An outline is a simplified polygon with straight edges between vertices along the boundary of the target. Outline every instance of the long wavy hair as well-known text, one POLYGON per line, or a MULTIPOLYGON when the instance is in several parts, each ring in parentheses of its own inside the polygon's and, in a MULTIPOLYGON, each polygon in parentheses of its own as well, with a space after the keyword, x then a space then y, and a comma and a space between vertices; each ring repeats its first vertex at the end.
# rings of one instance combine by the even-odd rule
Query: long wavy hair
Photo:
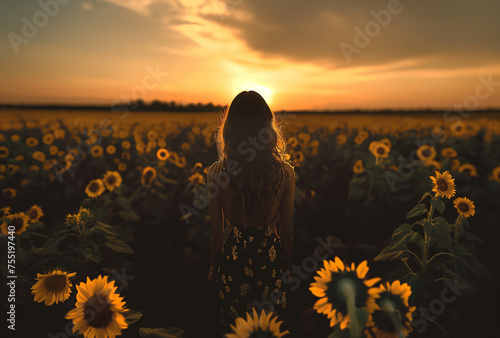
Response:
POLYGON ((224 167, 229 161, 235 160, 239 171, 241 166, 241 172, 237 174, 229 173, 229 183, 233 192, 232 205, 233 209, 240 211, 247 215, 255 215, 266 204, 270 205, 275 195, 279 190, 282 182, 287 172, 284 165, 290 157, 286 149, 286 141, 283 136, 281 123, 277 119, 262 96, 254 91, 243 91, 236 96, 229 107, 222 111, 220 118, 216 138, 219 160, 224 167))

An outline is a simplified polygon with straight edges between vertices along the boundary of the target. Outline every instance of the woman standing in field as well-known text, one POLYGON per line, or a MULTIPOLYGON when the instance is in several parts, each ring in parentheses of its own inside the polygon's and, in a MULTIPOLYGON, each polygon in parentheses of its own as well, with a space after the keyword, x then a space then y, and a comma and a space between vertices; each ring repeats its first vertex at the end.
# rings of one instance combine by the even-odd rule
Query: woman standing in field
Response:
POLYGON ((259 314, 263 309, 266 313, 273 311, 285 325, 286 293, 283 287, 282 275, 290 266, 293 238, 293 224, 295 177, 294 168, 287 162, 286 143, 274 115, 265 101, 259 94, 253 91, 244 91, 236 96, 229 107, 222 115, 217 136, 219 160, 211 165, 208 171, 207 178, 211 232, 211 243, 212 265, 208 277, 211 282, 216 281, 217 296, 220 301, 221 322, 227 332, 230 324, 234 324, 237 317, 246 318, 246 312, 252 313, 254 307, 259 314))

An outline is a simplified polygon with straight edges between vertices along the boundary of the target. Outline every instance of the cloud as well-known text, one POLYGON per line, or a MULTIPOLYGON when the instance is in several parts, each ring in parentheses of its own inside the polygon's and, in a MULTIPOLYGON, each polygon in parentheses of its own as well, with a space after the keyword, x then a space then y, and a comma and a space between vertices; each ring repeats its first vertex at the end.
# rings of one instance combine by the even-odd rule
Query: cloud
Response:
POLYGON ((231 29, 235 37, 245 42, 249 48, 265 57, 281 57, 298 62, 318 63, 330 68, 352 67, 383 64, 408 59, 419 59, 426 67, 448 67, 469 66, 481 63, 497 62, 500 45, 497 40, 500 35, 500 27, 497 15, 500 11, 500 2, 492 0, 481 0, 477 1, 459 0, 425 1, 421 0, 389 1, 333 1, 275 0, 271 1, 245 0, 237 6, 225 6, 230 9, 222 19, 220 15, 212 14, 200 14, 203 18, 224 27, 231 29), (355 43, 356 27, 365 32, 367 23, 373 37, 368 36, 369 43, 361 48, 355 43), (351 64, 347 60, 339 45, 343 42, 358 48, 361 52, 350 54, 351 64), (388 13, 388 3, 398 4, 390 17, 385 16, 384 27, 375 21, 377 14, 388 13), (252 20, 238 20, 236 13, 244 13, 252 20))

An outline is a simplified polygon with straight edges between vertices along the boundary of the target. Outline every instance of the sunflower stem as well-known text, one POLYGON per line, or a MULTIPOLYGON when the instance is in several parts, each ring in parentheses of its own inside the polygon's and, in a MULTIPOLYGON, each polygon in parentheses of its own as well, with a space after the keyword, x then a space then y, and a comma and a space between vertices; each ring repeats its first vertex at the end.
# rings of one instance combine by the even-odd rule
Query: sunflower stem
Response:
MULTIPOLYGON (((428 263, 428 253, 430 245, 430 237, 425 232, 424 245, 424 250, 422 262, 422 271, 426 271, 428 263)), ((432 219, 434 210, 434 207, 431 203, 430 208, 430 209, 428 213, 428 221, 432 223, 432 219)), ((433 198, 437 200, 437 197, 433 198)))
POLYGON ((462 215, 460 213, 455 223, 454 232, 454 240, 455 244, 458 244, 458 239, 459 235, 458 226, 461 221, 461 219, 462 215))
POLYGON ((357 309, 355 303, 355 296, 356 298, 355 290, 355 286, 352 281, 347 279, 344 279, 339 282, 339 287, 346 301, 348 313, 350 318, 350 338, 356 338, 361 337, 361 332, 358 321, 356 311, 357 309))

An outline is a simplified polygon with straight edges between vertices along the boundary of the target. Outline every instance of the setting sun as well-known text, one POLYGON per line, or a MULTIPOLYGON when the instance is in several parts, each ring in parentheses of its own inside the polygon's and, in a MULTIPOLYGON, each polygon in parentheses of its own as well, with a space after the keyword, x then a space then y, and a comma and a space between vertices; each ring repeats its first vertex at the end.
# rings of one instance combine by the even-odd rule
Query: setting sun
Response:
POLYGON ((258 93, 265 99, 268 104, 268 105, 272 104, 272 96, 273 92, 271 88, 266 87, 252 82, 243 82, 236 85, 235 86, 235 95, 240 92, 243 91, 247 91, 252 90, 258 93))

